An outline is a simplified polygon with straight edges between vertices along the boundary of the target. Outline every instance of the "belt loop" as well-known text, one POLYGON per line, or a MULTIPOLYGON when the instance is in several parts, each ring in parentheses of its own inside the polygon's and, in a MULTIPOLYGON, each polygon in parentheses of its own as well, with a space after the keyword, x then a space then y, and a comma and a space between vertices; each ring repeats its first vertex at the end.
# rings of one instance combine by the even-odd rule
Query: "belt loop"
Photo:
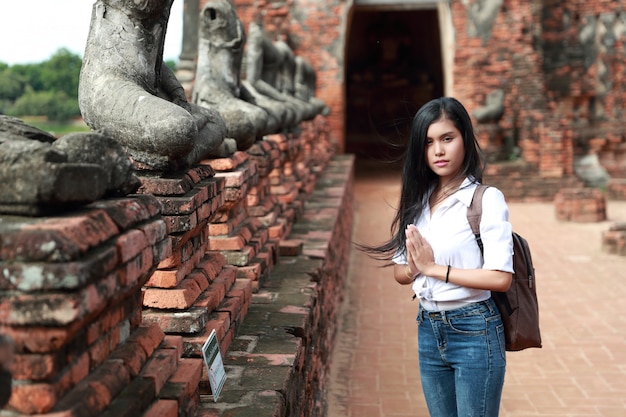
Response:
POLYGON ((449 322, 447 318, 446 311, 445 310, 441 311, 441 313, 442 321, 447 325, 449 325, 449 322))
POLYGON ((490 312, 491 315, 493 315, 495 314, 494 303, 492 299, 490 298, 486 300, 485 299, 485 304, 488 308, 490 312))

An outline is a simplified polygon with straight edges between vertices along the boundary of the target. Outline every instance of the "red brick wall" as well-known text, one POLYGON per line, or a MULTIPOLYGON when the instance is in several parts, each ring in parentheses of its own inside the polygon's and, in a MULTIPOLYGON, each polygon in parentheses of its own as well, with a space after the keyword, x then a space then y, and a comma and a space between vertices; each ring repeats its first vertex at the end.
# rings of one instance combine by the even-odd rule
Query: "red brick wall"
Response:
POLYGON ((331 110, 327 117, 332 139, 338 143, 339 150, 343 152, 344 142, 344 118, 343 113, 344 101, 343 64, 343 31, 346 8, 345 2, 340 0, 331 0, 322 6, 320 1, 312 0, 266 1, 266 3, 253 0, 234 0, 238 15, 246 29, 256 13, 255 4, 266 11, 264 23, 264 28, 270 37, 276 34, 288 35, 288 42, 296 54, 305 58, 317 72, 317 97, 323 100, 331 110))
MULTIPOLYGON (((486 36, 482 37, 473 32, 474 22, 468 9, 477 1, 454 1, 450 4, 455 36, 453 79, 453 94, 472 110, 484 105, 485 96, 495 89, 504 91, 505 111, 498 125, 501 132, 497 140, 489 136, 490 126, 476 125, 481 142, 489 152, 501 145, 502 137, 517 138, 523 162, 535 169, 527 170, 537 181, 526 182, 526 188, 536 187, 545 178, 569 180, 573 175, 574 157, 595 152, 611 176, 626 177, 626 133, 622 122, 626 105, 626 87, 623 82, 626 66, 625 35, 616 17, 621 7, 617 1, 576 1, 504 0, 486 36), (585 33, 591 33, 587 41, 582 40, 585 33)), ((328 118, 332 134, 338 141, 340 150, 344 149, 344 34, 349 28, 349 7, 346 2, 335 0, 294 0, 290 1, 267 1, 265 7, 267 32, 287 34, 296 53, 306 57, 318 72, 318 94, 332 109, 328 118)), ((254 14, 254 0, 235 0, 239 16, 246 26, 254 14)), ((558 181, 554 181, 554 186, 545 190, 545 199, 551 198, 558 189, 558 181)), ((492 175, 502 170, 497 167, 493 167, 492 175)), ((495 186, 500 178, 493 178, 495 186)))
MULTIPOLYGON (((279 277, 298 278, 296 292, 301 303, 284 305, 285 323, 273 318, 271 326, 279 326, 283 346, 300 359, 297 365, 279 368, 291 382, 287 394, 290 407, 322 408, 316 395, 327 371, 328 363, 346 269, 352 222, 351 190, 352 158, 331 165, 336 150, 324 116, 300 124, 298 134, 273 135, 228 158, 206 160, 184 172, 166 174, 137 172, 142 184, 137 195, 95 202, 82 209, 43 218, 0 217, 0 333, 10 336, 15 343, 15 361, 10 365, 14 380, 12 398, 2 414, 117 417, 122 415, 192 417, 202 410, 201 393, 207 393, 208 377, 200 349, 214 329, 224 355, 228 352, 253 304, 253 293, 258 292, 284 253, 298 257, 300 272, 294 274, 292 261, 282 268, 279 277), (285 330, 293 322, 292 316, 310 323, 292 335, 285 330), (312 201, 313 211, 305 211, 304 200, 312 201), (322 280, 316 285, 311 283, 311 273, 322 280), (286 238, 299 237, 299 246, 286 238), (328 176, 318 188, 316 180, 328 176), (309 293, 310 301, 298 296, 309 293), (312 233, 302 233, 307 226, 312 233)), ((257 384, 256 378, 245 377, 238 386, 257 384)), ((260 344, 257 356, 272 355, 260 344)), ((263 381, 262 392, 273 389, 263 381)), ((255 327, 248 340, 261 329, 255 327)), ((290 300, 283 292, 280 301, 290 300)), ((266 319, 271 312, 260 314, 266 319)))

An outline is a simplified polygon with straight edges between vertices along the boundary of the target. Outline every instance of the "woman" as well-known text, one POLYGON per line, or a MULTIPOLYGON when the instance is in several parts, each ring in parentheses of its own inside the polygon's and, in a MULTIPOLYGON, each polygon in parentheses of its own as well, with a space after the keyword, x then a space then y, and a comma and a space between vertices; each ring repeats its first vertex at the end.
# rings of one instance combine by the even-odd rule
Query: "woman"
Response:
POLYGON ((404 285, 410 284, 420 302, 418 316, 418 345, 421 383, 431 417, 478 416, 489 417, 498 415, 506 365, 504 332, 500 315, 491 297, 491 291, 506 291, 510 285, 513 273, 511 227, 508 221, 508 208, 502 193, 497 188, 489 187, 483 195, 483 214, 480 227, 484 250, 484 258, 466 219, 467 210, 484 169, 484 158, 475 136, 469 115, 461 103, 453 98, 445 97, 430 101, 419 109, 413 120, 403 168, 400 205, 392 224, 392 239, 381 246, 364 248, 379 259, 393 260, 395 280, 404 285))

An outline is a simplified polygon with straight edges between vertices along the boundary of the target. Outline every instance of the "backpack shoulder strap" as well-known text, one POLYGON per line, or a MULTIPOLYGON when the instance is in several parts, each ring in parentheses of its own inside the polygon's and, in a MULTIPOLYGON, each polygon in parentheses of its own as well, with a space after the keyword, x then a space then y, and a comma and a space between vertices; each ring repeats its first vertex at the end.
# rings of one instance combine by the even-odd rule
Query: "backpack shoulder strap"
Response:
POLYGON ((482 241, 480 235, 480 223, 482 215, 482 199, 484 191, 489 187, 481 184, 476 187, 472 200, 469 207, 468 206, 467 215, 468 222, 480 248, 482 254, 483 250, 483 246, 482 241))

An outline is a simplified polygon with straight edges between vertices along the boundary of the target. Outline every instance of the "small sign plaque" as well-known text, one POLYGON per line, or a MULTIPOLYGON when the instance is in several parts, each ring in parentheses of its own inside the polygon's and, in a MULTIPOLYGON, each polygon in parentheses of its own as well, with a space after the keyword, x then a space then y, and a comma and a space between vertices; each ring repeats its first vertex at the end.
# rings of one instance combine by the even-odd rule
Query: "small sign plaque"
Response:
POLYGON ((208 376, 214 402, 217 402, 220 393, 226 379, 226 375, 215 330, 212 331, 202 348, 203 357, 207 368, 208 376))

